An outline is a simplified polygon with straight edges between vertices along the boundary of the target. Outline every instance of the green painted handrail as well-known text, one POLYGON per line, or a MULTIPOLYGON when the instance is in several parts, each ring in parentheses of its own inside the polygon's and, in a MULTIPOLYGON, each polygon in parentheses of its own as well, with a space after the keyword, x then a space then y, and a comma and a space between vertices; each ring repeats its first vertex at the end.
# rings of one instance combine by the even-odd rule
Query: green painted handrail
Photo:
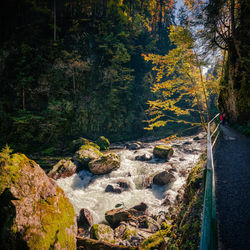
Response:
POLYGON ((218 237, 217 222, 216 209, 215 186, 214 170, 213 153, 213 147, 215 144, 219 134, 219 123, 214 130, 211 136, 211 123, 221 114, 217 114, 208 124, 207 135, 207 162, 206 169, 204 174, 205 180, 204 202, 203 209, 203 215, 201 233, 200 246, 200 250, 218 250, 218 237), (214 141, 212 141, 212 137, 216 134, 217 130, 218 130, 217 136, 216 136, 214 141))

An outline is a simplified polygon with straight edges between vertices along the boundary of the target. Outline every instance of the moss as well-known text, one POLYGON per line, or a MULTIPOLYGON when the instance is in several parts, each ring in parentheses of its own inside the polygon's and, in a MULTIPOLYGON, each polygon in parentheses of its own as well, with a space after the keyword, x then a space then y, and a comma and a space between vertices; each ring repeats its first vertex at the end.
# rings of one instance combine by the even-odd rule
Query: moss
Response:
POLYGON ((105 241, 110 242, 113 240, 113 231, 111 227, 107 225, 101 224, 95 224, 91 227, 90 231, 90 235, 92 239, 101 240, 105 241))
POLYGON ((17 183, 18 180, 21 175, 24 164, 29 164, 30 161, 25 155, 21 154, 12 154, 14 155, 10 155, 8 160, 1 159, 0 178, 0 196, 5 189, 10 187, 13 183, 17 183))
POLYGON ((97 148, 90 144, 86 144, 86 145, 81 146, 80 150, 76 152, 77 157, 81 162, 81 163, 85 164, 94 159, 98 158, 102 156, 102 154, 97 148))
POLYGON ((58 186, 57 191, 57 195, 49 198, 46 200, 41 199, 37 205, 36 210, 40 212, 42 229, 44 233, 43 235, 36 233, 36 228, 29 228, 31 235, 27 242, 30 249, 37 249, 39 245, 39 249, 47 249, 54 248, 55 244, 59 244, 61 249, 75 249, 75 243, 74 234, 70 230, 74 225, 74 221, 75 213, 73 207, 69 202, 69 201, 64 195, 62 190, 58 186))
POLYGON ((123 237, 123 240, 127 240, 132 239, 130 238, 134 235, 136 235, 136 231, 135 230, 131 230, 128 228, 127 228, 123 237))
POLYGON ((167 239, 165 239, 169 234, 170 236, 170 229, 166 229, 168 230, 161 230, 147 238, 147 239, 143 241, 141 245, 142 249, 148 250, 155 249, 160 249, 160 247, 164 244, 167 239))
POLYGON ((193 167, 188 176, 186 181, 184 193, 182 201, 173 208, 172 214, 175 214, 175 219, 173 223, 173 230, 169 241, 167 246, 170 248, 174 247, 182 249, 198 249, 199 245, 200 238, 201 222, 201 216, 203 205, 203 184, 202 186, 204 169, 206 164, 206 155, 204 152, 201 156, 199 161, 194 168, 193 167))
POLYGON ((96 140, 96 144, 101 148, 99 149, 104 150, 109 149, 110 143, 108 139, 103 136, 101 136, 96 140))

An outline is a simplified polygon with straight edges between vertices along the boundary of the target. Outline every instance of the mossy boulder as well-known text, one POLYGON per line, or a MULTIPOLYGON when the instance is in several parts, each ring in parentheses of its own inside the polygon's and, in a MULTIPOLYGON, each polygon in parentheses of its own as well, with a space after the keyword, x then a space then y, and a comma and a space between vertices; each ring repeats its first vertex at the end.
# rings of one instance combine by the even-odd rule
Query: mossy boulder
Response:
POLYGON ((84 145, 88 145, 88 144, 92 146, 98 148, 96 149, 100 150, 100 148, 96 143, 92 142, 89 140, 85 138, 80 137, 80 138, 77 139, 72 141, 69 146, 71 152, 73 152, 77 151, 80 147, 84 145))
POLYGON ((109 149, 110 143, 108 139, 103 136, 101 136, 94 142, 101 148, 99 149, 104 150, 109 149))
POLYGON ((114 153, 108 153, 110 154, 103 155, 99 158, 93 159, 93 160, 89 162, 88 166, 90 171, 94 174, 98 174, 98 175, 102 174, 106 174, 120 167, 120 160, 118 155, 114 153))
POLYGON ((75 213, 72 205, 61 188, 57 185, 55 181, 49 178, 41 168, 33 161, 29 159, 23 154, 1 154, 0 161, 0 215, 1 227, 0 232, 1 248, 6 249, 76 249, 76 235, 77 229, 76 224, 75 213))
POLYGON ((98 148, 97 148, 91 144, 88 144, 81 146, 79 150, 75 153, 74 159, 81 163, 81 164, 83 167, 87 167, 89 162, 92 160, 100 158, 102 155, 98 148))
POLYGON ((153 151, 153 155, 158 158, 165 159, 167 160, 168 159, 172 156, 174 152, 172 147, 171 146, 163 145, 159 145, 155 146, 155 147, 153 151))
POLYGON ((114 240, 114 233, 113 229, 109 226, 104 224, 95 224, 91 227, 90 232, 90 238, 94 239, 99 240, 110 242, 114 240))
POLYGON ((53 166, 53 168, 48 174, 49 177, 54 179, 56 180, 60 178, 64 178, 68 177, 72 175, 76 172, 77 168, 77 167, 71 160, 67 159, 61 159, 57 164, 53 166))

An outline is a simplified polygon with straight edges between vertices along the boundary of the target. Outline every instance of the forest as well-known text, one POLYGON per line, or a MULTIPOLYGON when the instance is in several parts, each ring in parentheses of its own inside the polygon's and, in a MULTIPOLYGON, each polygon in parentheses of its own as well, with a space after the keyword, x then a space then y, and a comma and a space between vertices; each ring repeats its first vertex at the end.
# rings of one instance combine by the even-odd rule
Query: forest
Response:
MULTIPOLYGON (((143 55, 165 55, 176 46, 170 39, 170 26, 178 24, 189 31, 193 40, 203 39, 197 45, 206 44, 203 50, 215 50, 218 58, 210 72, 215 77, 219 68, 224 67, 225 76, 221 82, 220 106, 227 105, 227 109, 234 110, 233 116, 237 120, 237 111, 245 122, 249 111, 249 104, 241 101, 249 97, 248 78, 249 71, 247 54, 248 46, 245 34, 247 30, 247 14, 248 1, 233 1, 235 12, 231 18, 229 2, 223 1, 213 1, 205 8, 196 1, 187 1, 188 10, 183 8, 177 10, 172 0, 132 0, 128 1, 102 0, 77 0, 51 1, 26 0, 18 1, 6 1, 1 9, 1 29, 0 74, 1 84, 0 107, 1 121, 0 125, 1 145, 8 143, 13 147, 24 152, 45 150, 50 147, 62 148, 65 143, 82 136, 94 139, 101 135, 105 135, 113 141, 126 140, 153 134, 144 129, 151 118, 148 101, 165 98, 162 94, 151 90, 159 72, 152 70, 154 62, 147 62, 143 55), (231 83, 234 93, 234 106, 239 102, 240 109, 223 103, 229 94, 226 89, 229 78, 238 83, 231 83), (199 30, 201 26, 207 30, 197 38, 192 30, 199 30), (228 70, 232 66, 235 70, 228 70)), ((163 129, 154 129, 157 134, 159 130, 166 136, 189 127, 182 123, 170 123, 163 129)), ((193 123, 200 122, 199 115, 193 112, 185 118, 193 123)), ((181 75, 183 68, 163 77, 169 80, 181 75)), ((206 62, 200 59, 193 64, 204 66, 206 62)), ((207 102, 207 108, 215 103, 216 93, 212 98, 212 104, 207 102)), ((165 109, 165 113, 171 115, 171 111, 165 109)), ((188 105, 183 101, 181 107, 188 105)), ((173 114, 176 120, 179 114, 173 114)))

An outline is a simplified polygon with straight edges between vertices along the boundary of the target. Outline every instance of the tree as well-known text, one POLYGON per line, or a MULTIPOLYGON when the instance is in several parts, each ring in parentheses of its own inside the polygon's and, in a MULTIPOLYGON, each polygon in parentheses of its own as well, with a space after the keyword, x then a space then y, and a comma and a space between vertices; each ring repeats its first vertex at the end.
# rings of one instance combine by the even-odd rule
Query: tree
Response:
POLYGON ((153 118, 147 121, 149 125, 147 129, 152 129, 155 127, 164 126, 169 122, 181 122, 188 123, 192 125, 196 125, 201 124, 206 130, 206 124, 209 119, 209 95, 218 90, 217 85, 218 80, 211 74, 206 77, 203 74, 203 62, 195 49, 195 43, 188 29, 180 26, 176 27, 172 25, 170 28, 170 38, 177 48, 172 49, 168 54, 163 56, 151 54, 144 55, 145 61, 152 61, 154 66, 153 68, 156 72, 156 84, 155 82, 152 88, 152 92, 158 93, 158 99, 153 101, 152 100, 148 101, 149 107, 148 112, 153 118), (194 122, 189 120, 187 116, 196 112, 198 112, 200 118, 200 122, 194 122), (172 117, 179 117, 177 119, 172 117), (181 115, 182 119, 179 118, 181 115))

